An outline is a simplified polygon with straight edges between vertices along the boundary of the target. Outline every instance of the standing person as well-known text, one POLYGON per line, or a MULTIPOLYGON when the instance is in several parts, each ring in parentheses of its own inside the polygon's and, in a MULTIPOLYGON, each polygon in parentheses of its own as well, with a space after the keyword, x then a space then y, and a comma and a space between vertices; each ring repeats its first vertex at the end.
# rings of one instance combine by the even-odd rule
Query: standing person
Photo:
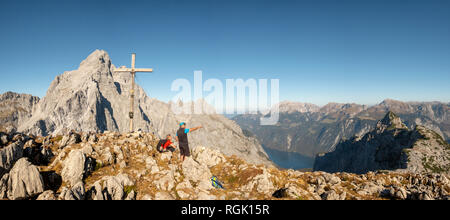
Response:
POLYGON ((184 161, 186 156, 190 157, 190 152, 188 143, 188 139, 187 135, 188 133, 199 129, 203 127, 202 126, 196 127, 190 129, 186 128, 186 124, 185 122, 181 122, 180 125, 180 127, 177 132, 176 140, 178 141, 180 150, 180 157, 182 161, 184 161))

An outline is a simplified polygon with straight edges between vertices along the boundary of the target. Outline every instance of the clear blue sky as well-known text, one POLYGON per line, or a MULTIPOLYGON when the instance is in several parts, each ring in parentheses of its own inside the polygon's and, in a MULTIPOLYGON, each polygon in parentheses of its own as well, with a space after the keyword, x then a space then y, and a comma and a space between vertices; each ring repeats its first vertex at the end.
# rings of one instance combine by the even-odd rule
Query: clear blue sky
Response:
POLYGON ((353 1, 224 1, 52 1, 0 0, 0 93, 11 91, 33 94, 42 97, 55 76, 65 71, 76 69, 81 61, 96 48, 107 50, 115 65, 129 65, 131 52, 137 52, 137 67, 153 67, 155 72, 151 74, 140 74, 136 80, 150 96, 166 101, 172 98, 176 93, 170 91, 172 80, 179 78, 193 79, 193 70, 203 70, 203 78, 276 78, 280 79, 280 99, 315 103, 322 105, 328 102, 353 102, 372 105, 388 98, 409 101, 450 101, 450 1, 363 0, 353 1))

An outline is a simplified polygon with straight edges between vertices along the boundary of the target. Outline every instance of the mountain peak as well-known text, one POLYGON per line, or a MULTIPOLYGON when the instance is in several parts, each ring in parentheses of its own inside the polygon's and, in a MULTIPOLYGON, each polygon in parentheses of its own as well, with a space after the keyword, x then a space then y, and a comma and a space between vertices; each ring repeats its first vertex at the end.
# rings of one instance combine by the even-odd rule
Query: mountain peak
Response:
POLYGON ((379 131, 380 129, 384 131, 386 129, 390 130, 395 129, 407 129, 407 127, 402 121, 394 112, 390 111, 388 111, 388 112, 383 119, 378 122, 377 127, 379 131))
POLYGON ((107 67, 110 67, 111 63, 111 60, 107 52, 103 50, 97 49, 95 51, 90 54, 87 58, 80 63, 80 68, 90 68, 98 66, 107 65, 107 67))
POLYGON ((320 108, 317 106, 313 104, 309 103, 293 102, 287 101, 283 101, 279 103, 278 102, 279 111, 281 112, 288 113, 301 112, 299 113, 313 112, 317 112, 320 108))

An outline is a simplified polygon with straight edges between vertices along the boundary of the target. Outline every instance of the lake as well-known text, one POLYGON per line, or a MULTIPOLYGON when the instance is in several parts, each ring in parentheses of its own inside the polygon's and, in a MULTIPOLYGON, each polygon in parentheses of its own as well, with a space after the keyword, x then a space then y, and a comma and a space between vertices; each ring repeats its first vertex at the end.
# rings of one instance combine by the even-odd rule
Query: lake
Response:
POLYGON ((293 169, 297 170, 302 169, 312 169, 313 167, 314 162, 314 158, 307 157, 302 155, 298 153, 281 151, 268 148, 263 145, 263 147, 266 152, 271 160, 278 166, 285 169, 293 169))

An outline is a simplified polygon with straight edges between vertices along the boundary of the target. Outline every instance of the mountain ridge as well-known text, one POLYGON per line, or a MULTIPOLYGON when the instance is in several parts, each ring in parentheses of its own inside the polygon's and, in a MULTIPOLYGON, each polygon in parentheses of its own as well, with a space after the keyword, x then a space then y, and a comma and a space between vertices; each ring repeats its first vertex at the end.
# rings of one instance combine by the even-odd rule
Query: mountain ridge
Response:
POLYGON ((355 137, 351 139, 340 142, 333 151, 323 154, 319 154, 316 158, 314 165, 314 171, 337 172, 366 173, 370 171, 387 170, 393 170, 401 172, 407 171, 415 173, 450 173, 450 144, 444 141, 442 137, 432 130, 419 125, 411 130, 402 123, 401 119, 392 112, 388 112, 384 118, 378 122, 376 128, 361 137, 355 137))
MULTIPOLYGON (((390 111, 394 112, 402 118, 408 128, 412 129, 417 125, 422 125, 435 131, 447 141, 450 139, 450 104, 442 102, 407 102, 395 101, 391 99, 387 99, 377 105, 369 106, 354 104, 345 104, 331 103, 313 111, 305 112, 303 110, 297 111, 291 108, 283 108, 289 111, 280 111, 280 120, 276 125, 270 126, 260 126, 259 119, 262 115, 239 115, 232 118, 244 129, 256 136, 266 147, 287 152, 295 152, 313 158, 318 153, 327 152, 332 151, 341 139, 348 139, 354 136, 361 136, 376 127, 377 122, 380 120, 390 111)), ((288 102, 289 106, 297 106, 288 102)))

